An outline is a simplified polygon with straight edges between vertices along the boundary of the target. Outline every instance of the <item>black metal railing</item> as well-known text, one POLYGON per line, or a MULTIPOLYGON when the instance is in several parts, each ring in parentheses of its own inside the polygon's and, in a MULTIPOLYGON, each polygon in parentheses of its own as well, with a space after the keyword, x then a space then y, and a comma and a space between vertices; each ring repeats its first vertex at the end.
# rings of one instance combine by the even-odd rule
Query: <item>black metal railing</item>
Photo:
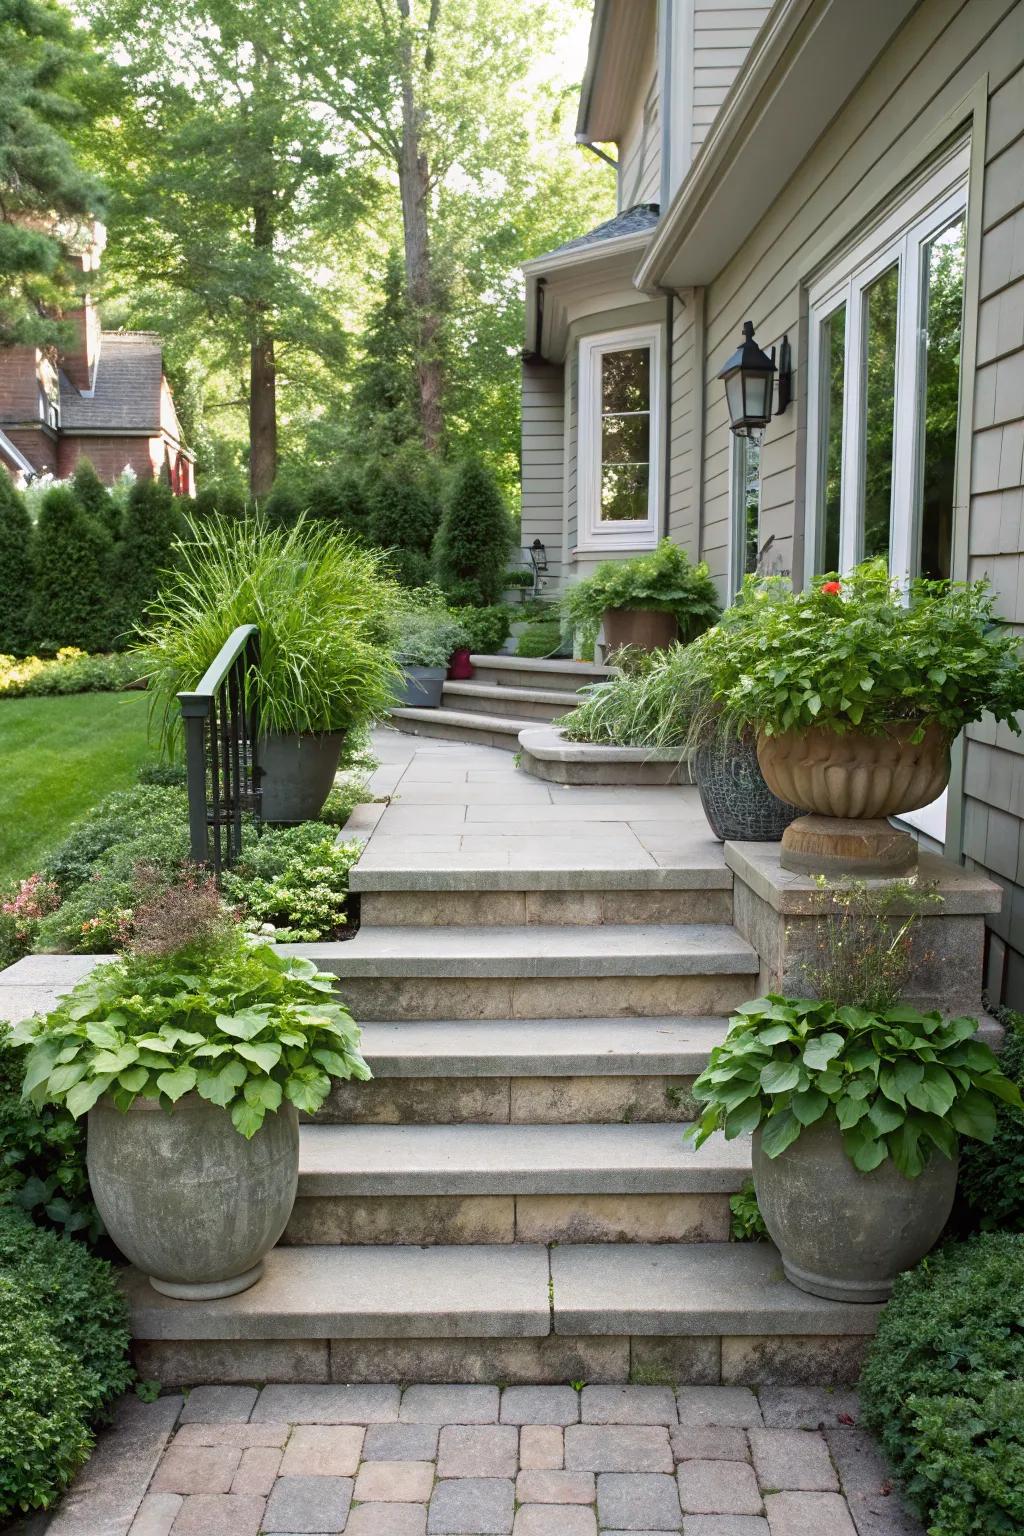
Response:
POLYGON ((241 851, 244 819, 250 816, 257 825, 261 818, 260 766, 258 760, 258 715, 252 683, 259 665, 259 630, 254 625, 236 627, 201 679, 195 691, 178 693, 183 718, 192 859, 211 868, 215 877, 237 860, 241 851))

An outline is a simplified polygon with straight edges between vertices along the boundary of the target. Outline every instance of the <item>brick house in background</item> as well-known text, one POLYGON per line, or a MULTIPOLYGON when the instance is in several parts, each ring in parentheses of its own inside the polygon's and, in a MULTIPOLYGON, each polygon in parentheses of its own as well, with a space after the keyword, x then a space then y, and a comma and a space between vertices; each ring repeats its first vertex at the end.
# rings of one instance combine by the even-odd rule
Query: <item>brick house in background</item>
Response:
MULTIPOLYGON (((81 457, 90 459, 102 480, 111 484, 128 465, 140 478, 165 478, 178 495, 194 493, 194 457, 183 443, 171 392, 163 371, 161 342, 156 332, 104 330, 91 294, 85 291, 82 306, 63 317, 75 326, 75 339, 59 357, 27 345, 0 351, 0 463, 21 484, 42 473, 63 479, 71 475, 81 457)), ((96 223, 89 232, 87 241, 71 254, 85 278, 97 269, 106 237, 102 226, 96 223)))

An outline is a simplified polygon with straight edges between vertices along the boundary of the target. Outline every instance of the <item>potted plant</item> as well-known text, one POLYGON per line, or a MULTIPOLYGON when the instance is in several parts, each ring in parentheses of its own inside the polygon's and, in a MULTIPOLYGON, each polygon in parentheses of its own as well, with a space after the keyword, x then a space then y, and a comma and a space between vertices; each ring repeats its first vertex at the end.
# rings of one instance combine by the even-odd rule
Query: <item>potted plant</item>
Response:
POLYGON ((753 1133, 753 1171, 758 1205, 791 1282, 812 1294, 848 1301, 877 1302, 889 1296, 895 1276, 925 1255, 943 1231, 955 1194, 959 1135, 990 1142, 996 1130, 995 1102, 1022 1107, 1020 1091, 1000 1070, 992 1050, 976 1038, 977 1020, 917 1012, 898 1005, 876 1009, 771 995, 745 1004, 734 1018, 726 1041, 715 1049, 692 1091, 707 1107, 691 1133, 697 1147, 718 1129, 729 1139, 753 1133))
POLYGON ((178 564, 164 584, 140 643, 148 664, 154 709, 167 741, 181 729, 177 692, 192 690, 233 630, 243 624, 259 625, 261 658, 246 682, 260 723, 259 760, 264 820, 295 823, 318 815, 331 789, 346 734, 384 716, 390 706, 397 670, 389 644, 387 618, 395 603, 395 588, 386 576, 382 556, 349 536, 301 519, 291 529, 270 525, 259 515, 238 521, 219 517, 192 523, 178 548, 178 564))
POLYGON ((30 1044, 23 1093, 36 1104, 63 1104, 76 1119, 88 1114, 88 1168, 93 1195, 112 1240, 161 1293, 190 1300, 225 1296, 247 1288, 260 1277, 263 1258, 284 1230, 294 1202, 298 1169, 298 1111, 316 1112, 330 1091, 331 1079, 368 1078, 357 1026, 333 994, 334 979, 305 958, 284 955, 244 931, 223 908, 213 884, 195 876, 159 890, 134 910, 131 948, 122 958, 94 969, 45 1017, 22 1026, 17 1037, 30 1044))
POLYGON ((629 560, 602 562, 593 573, 569 587, 562 601, 566 624, 578 633, 583 644, 593 643, 603 623, 606 653, 627 646, 648 650, 663 648, 677 640, 687 643, 716 621, 720 604, 706 564, 691 564, 685 551, 666 538, 650 553, 629 560))
POLYGON ((714 654, 714 695, 735 718, 757 734, 758 761, 773 793, 830 822, 800 818, 783 837, 783 863, 794 869, 859 867, 865 872, 886 872, 913 861, 917 853, 908 834, 895 832, 884 819, 935 801, 948 782, 950 744, 962 727, 989 712, 1019 733, 1015 715, 1024 705, 1024 683, 1018 639, 994 620, 994 599, 986 583, 914 582, 906 595, 890 580, 883 561, 860 565, 845 581, 833 577, 799 593, 774 592, 757 610, 757 623, 734 626, 714 654))
POLYGON ((443 595, 436 587, 426 586, 396 610, 393 641, 396 660, 401 670, 401 677, 394 694, 394 702, 407 707, 436 708, 441 704, 443 687, 454 653, 464 651, 468 659, 468 634, 458 615, 448 607, 443 595))

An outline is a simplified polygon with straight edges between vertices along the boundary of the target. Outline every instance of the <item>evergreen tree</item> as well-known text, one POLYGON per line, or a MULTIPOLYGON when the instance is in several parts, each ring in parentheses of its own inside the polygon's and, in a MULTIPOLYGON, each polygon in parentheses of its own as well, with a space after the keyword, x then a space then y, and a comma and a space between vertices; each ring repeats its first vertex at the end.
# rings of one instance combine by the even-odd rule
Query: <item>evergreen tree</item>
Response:
POLYGON ((371 311, 362 339, 362 357, 356 368, 352 400, 353 435, 361 450, 383 455, 418 436, 415 354, 404 281, 404 265, 397 251, 391 250, 384 269, 380 300, 371 311))
POLYGON ((121 532, 121 513, 117 503, 99 477, 90 460, 83 458, 78 461, 72 480, 72 488, 83 509, 102 523, 112 540, 118 540, 121 532))
POLYGON ((79 169, 66 136, 68 128, 87 115, 81 103, 86 70, 96 68, 86 30, 74 26, 67 10, 53 0, 0 0, 0 349, 17 344, 46 345, 62 340, 62 326, 51 316, 55 305, 74 301, 70 267, 65 260, 66 244, 77 220, 87 220, 101 213, 101 192, 95 181, 79 169))
POLYGON ((183 528, 171 489, 160 481, 139 479, 133 486, 128 497, 121 540, 114 551, 111 567, 111 639, 117 647, 130 643, 133 630, 147 619, 149 609, 158 592, 161 574, 173 566, 173 541, 183 528))
POLYGON ((368 497, 370 535, 374 544, 389 551, 395 575, 404 586, 415 588, 424 585, 430 578, 430 551, 439 523, 439 507, 422 483, 397 467, 380 470, 372 482, 368 497))
POLYGON ((33 572, 32 557, 33 530, 30 515, 23 499, 15 488, 8 474, 0 468, 0 653, 17 656, 27 654, 31 647, 27 612, 31 601, 33 572))
POLYGON ((29 624, 34 649, 51 653, 64 646, 75 646, 91 652, 104 651, 110 644, 110 615, 109 588, 111 540, 103 525, 84 510, 70 488, 58 486, 46 493, 40 509, 34 548, 34 585, 29 624))
POLYGON ((310 487, 309 502, 310 515, 343 531, 357 534, 366 540, 370 535, 370 520, 368 499, 362 480, 353 472, 342 469, 332 469, 319 476, 310 487))
POLYGON ((487 606, 497 602, 501 596, 513 538, 512 524, 495 476, 480 460, 469 459, 456 466, 449 485, 434 551, 435 571, 439 582, 457 602, 487 606))

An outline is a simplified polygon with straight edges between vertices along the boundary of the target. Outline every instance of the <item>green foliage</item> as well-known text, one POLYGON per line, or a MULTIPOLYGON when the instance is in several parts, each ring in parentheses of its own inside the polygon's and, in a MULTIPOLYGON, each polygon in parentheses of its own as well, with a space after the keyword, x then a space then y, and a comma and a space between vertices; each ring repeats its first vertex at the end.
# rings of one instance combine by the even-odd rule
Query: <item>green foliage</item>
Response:
POLYGON ((197 523, 220 516, 232 520, 241 520, 247 513, 247 503, 244 493, 234 485, 213 482, 202 486, 197 492, 189 510, 197 523))
MULTIPOLYGON (((999 1104, 995 1134, 990 1144, 970 1143, 962 1148, 959 1176, 959 1191, 982 1230, 1024 1231, 1024 1113, 1012 1106, 999 1104)), ((1018 1013, 1008 1012, 1000 1016, 1007 1032, 999 1058, 1000 1068, 1024 1092, 1024 1017, 1018 1013)))
POLYGON ((35 536, 33 598, 29 611, 29 627, 35 648, 52 653, 65 646, 76 646, 88 651, 105 651, 110 645, 109 586, 111 539, 101 523, 83 510, 71 489, 55 486, 43 499, 35 536))
POLYGON ((417 414, 415 337, 406 294, 404 260, 397 249, 389 249, 380 281, 379 298, 370 310, 361 338, 361 355, 353 370, 352 426, 375 454, 385 454, 418 437, 417 414))
POLYGON ((617 659, 620 671, 609 679, 582 689, 580 705, 556 722, 568 740, 617 746, 672 749, 684 747, 692 720, 688 689, 690 665, 689 649, 676 644, 663 651, 621 653, 617 659))
POLYGON ((395 657, 402 666, 447 667, 453 651, 468 644, 468 635, 461 616, 447 609, 438 610, 409 608, 399 612, 396 621, 395 657))
POLYGON ((121 644, 128 642, 151 617, 163 577, 173 565, 175 540, 185 531, 170 488, 155 480, 139 480, 133 486, 127 498, 122 537, 115 548, 111 565, 111 622, 114 639, 121 644))
POLYGON ((684 643, 691 640, 715 623, 721 608, 706 563, 691 564, 685 551, 666 537, 651 553, 623 561, 603 561, 591 575, 573 584, 563 596, 563 608, 568 626, 590 642, 595 638, 605 609, 650 610, 674 614, 679 624, 679 638, 684 643))
POLYGON ((831 884, 822 875, 815 881, 829 901, 815 929, 815 954, 802 965, 810 995, 840 1002, 873 1012, 894 1007, 906 993, 920 958, 913 945, 913 931, 920 916, 943 905, 938 892, 919 885, 916 880, 888 880, 871 883, 846 878, 831 884))
POLYGON ((62 1104, 78 1120, 107 1092, 125 1113, 140 1094, 167 1109, 190 1090, 229 1111, 236 1130, 249 1139, 286 1098, 301 1111, 316 1112, 330 1091, 331 1079, 366 1079, 371 1075, 359 1051, 359 1030, 344 1006, 332 1001, 334 979, 304 957, 282 955, 269 944, 253 942, 236 927, 169 953, 139 954, 95 968, 45 1019, 19 1027, 18 1036, 31 1044, 24 1089, 33 1102, 62 1104))
POLYGON ((952 735, 987 711, 1019 733, 1016 712, 1024 706, 1024 680, 1018 639, 994 618, 994 598, 985 581, 971 584, 916 581, 907 604, 881 561, 863 563, 840 584, 832 580, 793 594, 779 584, 748 579, 743 602, 705 639, 702 650, 714 696, 739 719, 770 734, 819 725, 841 733, 855 727, 877 735, 895 718, 917 721, 921 731, 933 723, 952 735))
POLYGON ((236 627, 253 622, 260 627, 260 666, 250 680, 264 728, 271 732, 317 733, 358 728, 388 712, 397 669, 385 642, 387 619, 396 598, 380 555, 352 538, 304 520, 289 530, 270 527, 260 515, 237 522, 218 517, 201 524, 189 521, 189 537, 177 547, 177 569, 162 589, 141 645, 149 663, 154 714, 162 719, 165 739, 172 739, 179 726, 177 692, 193 688, 236 627))
POLYGON ((460 610, 459 618, 467 636, 466 643, 474 654, 483 655, 499 654, 510 633, 514 612, 508 605, 498 604, 480 608, 468 608, 460 610))
POLYGON ((360 839, 338 844, 334 830, 322 822, 307 822, 294 827, 265 830, 260 837, 248 840, 238 865, 222 875, 222 889, 227 900, 235 902, 259 925, 272 925, 276 942, 309 942, 336 937, 347 923, 348 875, 364 846, 360 839))
POLYGON ((0 188, 0 350, 19 344, 42 347, 65 342, 68 329, 53 317, 56 306, 75 304, 73 269, 67 258, 72 231, 77 224, 102 215, 104 201, 99 185, 78 167, 67 137, 88 114, 87 70, 98 70, 87 31, 74 25, 68 10, 51 0, 0 0, 0 188))
POLYGON ((910 1179, 921 1174, 934 1148, 949 1159, 956 1155, 958 1134, 988 1142, 996 1132, 996 1101, 1024 1108, 1019 1088, 1002 1073, 990 1047, 975 1039, 978 1021, 896 1007, 875 1012, 834 1003, 769 995, 744 1004, 733 1018, 726 1042, 712 1050, 708 1066, 694 1083, 694 1096, 708 1106, 691 1134, 697 1147, 719 1128, 728 1140, 762 1128, 762 1147, 769 1159, 777 1156, 798 1139, 804 1128, 822 1122, 839 1125, 846 1154, 860 1172, 870 1172, 891 1157, 897 1169, 910 1179))
POLYGON ((32 522, 23 498, 15 489, 6 471, 0 471, 0 654, 22 656, 31 648, 31 636, 27 616, 31 601, 34 569, 32 522))
POLYGON ((0 698, 31 696, 67 695, 80 693, 118 691, 139 680, 141 669, 138 659, 118 653, 91 656, 70 648, 59 653, 56 658, 30 658, 14 668, 5 668, 0 658, 0 698))
POLYGON ((533 658, 548 658, 564 653, 561 627, 558 621, 537 621, 529 624, 518 639, 516 654, 520 657, 533 658))
POLYGON ((84 1131, 64 1108, 52 1106, 35 1107, 21 1099, 26 1051, 11 1040, 8 1028, 0 1022, 0 1206, 15 1205, 40 1225, 50 1225, 69 1234, 81 1233, 94 1242, 102 1232, 102 1223, 92 1200, 86 1167, 84 1131))
POLYGON ((490 605, 497 601, 505 585, 506 568, 513 540, 513 528, 496 477, 480 460, 467 459, 455 467, 448 486, 434 548, 434 563, 437 579, 461 604, 490 605))
POLYGON ((1024 1235, 994 1234, 947 1246, 898 1279, 884 1311, 859 1384, 862 1422, 877 1435, 908 1496, 929 1529, 944 1536, 1010 1536, 1024 1528, 1024 1333, 1020 1325, 1020 1290, 1024 1261, 1024 1235))
POLYGON ((100 479, 89 459, 81 458, 77 463, 71 484, 74 494, 84 510, 99 521, 106 529, 111 539, 115 541, 121 537, 121 506, 100 479))
POLYGON ((388 552, 390 564, 402 586, 417 588, 427 583, 430 575, 430 552, 439 523, 440 509, 426 486, 406 472, 385 470, 373 478, 368 493, 369 523, 370 538, 379 548, 388 552))
POLYGON ((516 567, 507 570, 504 574, 502 581, 503 588, 510 589, 533 590, 534 576, 532 570, 524 567, 516 567))
MULTIPOLYGON (((108 795, 91 808, 47 857, 43 866, 45 874, 56 882, 64 894, 96 878, 96 863, 106 854, 116 852, 128 861, 147 857, 144 846, 147 834, 156 847, 179 827, 187 824, 187 796, 183 788, 141 783, 137 786, 108 795)), ((181 857, 187 857, 187 845, 181 857)))
POLYGON ((730 1240, 736 1242, 762 1241, 768 1237, 767 1229, 760 1211, 752 1179, 747 1179, 740 1191, 735 1192, 730 1198, 730 1240))
POLYGON ((91 1428, 131 1381, 126 1309, 110 1265, 92 1257, 82 1245, 34 1226, 22 1213, 0 1207, 0 1449, 0 1518, 47 1506, 61 1492, 93 1447, 91 1428))

